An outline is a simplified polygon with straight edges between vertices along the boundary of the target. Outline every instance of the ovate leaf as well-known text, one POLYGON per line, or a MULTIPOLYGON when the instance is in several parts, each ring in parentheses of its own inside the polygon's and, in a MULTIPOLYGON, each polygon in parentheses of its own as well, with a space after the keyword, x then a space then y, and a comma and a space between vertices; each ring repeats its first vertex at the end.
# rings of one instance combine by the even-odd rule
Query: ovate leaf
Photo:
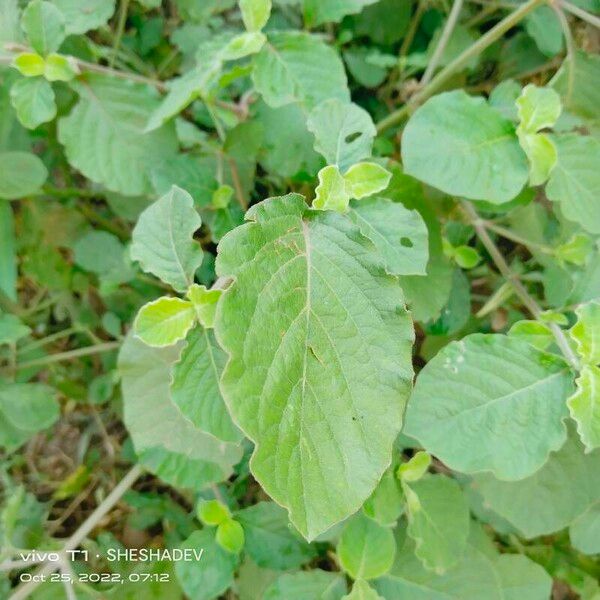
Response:
POLYGON ((229 552, 236 555, 240 553, 244 547, 245 540, 244 531, 240 523, 233 519, 227 519, 218 525, 215 538, 220 547, 229 552))
POLYGON ((213 328, 216 313, 217 303, 222 293, 222 289, 214 289, 208 290, 205 285, 192 284, 189 288, 186 295, 194 307, 198 320, 203 327, 208 329, 213 328))
POLYGON ((241 439, 241 433, 233 423, 223 400, 219 387, 219 380, 227 357, 216 342, 213 332, 202 327, 197 327, 188 333, 185 346, 178 361, 173 365, 171 389, 172 398, 183 414, 197 427, 221 440, 235 442, 241 439))
POLYGON ((11 88, 11 103, 15 109, 19 120, 24 126, 30 129, 34 129, 41 124, 52 120, 56 115, 57 109, 55 101, 55 95, 51 85, 46 79, 39 77, 34 78, 26 78, 15 82, 11 88))
POLYGON ((600 234, 600 204, 597 200, 597 191, 600 185, 600 171, 597 166, 600 162, 600 140, 590 136, 583 136, 575 134, 557 136, 553 138, 558 150, 558 159, 546 187, 546 193, 549 199, 555 202, 560 202, 561 210, 569 220, 579 223, 583 229, 594 234, 600 234))
POLYGON ((350 205, 349 217, 357 224, 363 234, 373 242, 384 259, 386 268, 391 273, 397 275, 425 275, 428 258, 428 233, 427 228, 420 214, 415 210, 408 210, 403 205, 384 198, 370 198, 360 201, 352 201, 350 205))
POLYGON ((481 98, 468 96, 464 91, 453 91, 434 96, 413 114, 404 131, 402 138, 402 154, 405 172, 447 193, 477 200, 485 200, 498 204, 509 201, 517 195, 527 180, 528 171, 526 158, 518 143, 513 124, 503 118, 481 98))
POLYGON ((562 421, 566 415, 565 401, 572 388, 571 378, 563 361, 535 349, 521 340, 501 335, 472 334, 458 342, 452 342, 441 350, 421 371, 407 410, 405 433, 420 441, 426 449, 452 468, 462 472, 492 471, 499 478, 508 480, 521 479, 533 473, 543 465, 551 451, 558 450, 566 440, 566 430, 562 421))
POLYGON ((516 102, 520 126, 526 133, 536 133, 542 129, 550 128, 555 124, 559 117, 562 109, 561 104, 560 97, 554 89, 550 88, 541 88, 529 83, 522 91, 516 102))
POLYGON ((371 493, 390 462, 391 445, 397 435, 403 402, 410 388, 412 328, 397 281, 384 273, 373 247, 345 217, 334 213, 309 210, 301 196, 293 194, 283 197, 269 199, 251 208, 247 215, 251 221, 230 233, 221 241, 217 263, 217 273, 235 280, 222 296, 217 313, 216 330, 218 340, 230 356, 221 381, 223 394, 235 421, 256 444, 251 463, 252 471, 269 495, 289 509, 291 520, 306 537, 312 538, 357 510, 371 493))
POLYGON ((345 102, 349 101, 349 93, 343 65, 336 51, 317 38, 303 32, 286 31, 270 34, 268 41, 256 57, 252 76, 256 88, 270 106, 277 107, 294 102, 300 102, 309 108, 328 98, 336 98, 345 102))
POLYGON ((40 54, 45 55, 57 51, 66 36, 65 25, 65 18, 59 9, 53 3, 43 0, 33 0, 27 4, 22 16, 21 24, 32 47, 40 54))
POLYGON ((215 499, 207 501, 201 501, 198 505, 196 513, 197 517, 204 525, 215 526, 220 524, 231 517, 231 514, 227 506, 215 499))
POLYGON ((588 451, 600 447, 600 367, 593 365, 584 365, 581 370, 576 380, 577 390, 567 401, 571 416, 576 421, 580 437, 588 451))
POLYGON ((431 456, 426 452, 422 451, 418 451, 406 462, 400 465, 397 470, 397 475, 400 480, 404 482, 409 483, 418 481, 427 473, 432 461, 431 456))
POLYGON ((341 574, 329 572, 318 569, 307 571, 280 575, 267 589, 262 600, 306 600, 310 598, 322 600, 341 600, 347 591, 346 583, 341 574))
POLYGON ((347 190, 345 178, 341 174, 337 166, 333 165, 329 165, 320 170, 318 174, 319 183, 315 191, 315 198, 313 202, 313 208, 323 210, 333 210, 341 213, 346 211, 350 200, 350 196, 347 190))
POLYGON ((580 306, 576 308, 577 321, 570 331, 570 336, 575 342, 577 346, 577 351, 584 362, 594 365, 600 364, 600 302, 594 301, 580 306))
POLYGON ((385 189, 388 185, 391 178, 391 173, 376 163, 362 162, 353 165, 344 175, 347 192, 351 198, 358 199, 372 195, 385 189))
POLYGON ((185 291, 193 282, 195 272, 202 262, 203 253, 201 247, 193 238, 193 233, 201 226, 201 219, 194 208, 191 196, 183 189, 173 186, 170 191, 146 209, 140 216, 132 235, 131 255, 132 259, 139 261, 142 269, 155 275, 178 291, 185 291))
POLYGON ((387 572, 394 561, 396 546, 392 530, 379 524, 361 513, 357 513, 346 525, 338 542, 337 552, 342 568, 354 579, 363 579, 367 580, 379 577, 387 572))
POLYGON ((109 190, 129 195, 140 195, 151 192, 150 176, 154 168, 175 154, 177 143, 174 127, 170 124, 144 135, 145 126, 158 103, 156 92, 147 86, 101 75, 88 74, 85 80, 76 85, 81 98, 69 115, 59 120, 58 139, 64 146, 69 163, 90 179, 105 186, 109 190))
POLYGON ((175 297, 162 297, 143 306, 135 319, 133 328, 136 335, 145 343, 154 347, 170 346, 183 339, 195 322, 196 315, 192 303, 175 297))
POLYGON ((556 147, 553 141, 548 135, 541 133, 526 134, 519 131, 519 141, 522 148, 527 156, 530 165, 529 184, 532 186, 537 186, 546 182, 557 162, 558 155, 556 147))
POLYGON ((115 8, 115 0, 51 0, 57 6, 65 17, 65 26, 67 34, 81 34, 91 29, 95 29, 105 24, 109 19, 113 13, 115 8))
POLYGON ((0 152, 0 199, 4 199, 8 200, 21 198, 38 192, 47 179, 48 172, 43 162, 35 155, 30 153, 18 151, 12 152, 0 152))
POLYGON ((13 65, 20 73, 26 77, 36 77, 44 73, 45 65, 45 61, 43 57, 34 52, 25 52, 16 56, 13 60, 13 65))
POLYGON ((328 164, 334 164, 343 172, 355 163, 365 158, 370 158, 372 145, 376 132, 373 122, 369 114, 365 110, 353 103, 346 103, 334 98, 321 103, 312 110, 307 121, 307 127, 315 136, 315 150, 324 156, 328 164))
POLYGON ((248 31, 252 32, 261 30, 265 25, 269 18, 271 10, 271 0, 240 0, 239 4, 245 26, 248 31))

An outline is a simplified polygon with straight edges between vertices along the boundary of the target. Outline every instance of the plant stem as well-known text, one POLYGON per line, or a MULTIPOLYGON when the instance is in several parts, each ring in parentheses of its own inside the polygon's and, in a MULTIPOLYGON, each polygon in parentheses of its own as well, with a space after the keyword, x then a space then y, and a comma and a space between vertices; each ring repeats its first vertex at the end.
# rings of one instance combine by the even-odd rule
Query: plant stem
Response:
MULTIPOLYGON (((502 275, 512 286, 517 295, 534 318, 538 320, 543 312, 536 300, 532 297, 516 275, 512 271, 501 253, 489 234, 483 221, 469 202, 464 201, 460 202, 469 220, 475 229, 478 237, 488 252, 494 263, 502 275)), ((564 333, 556 323, 546 323, 553 333, 556 342, 568 363, 577 370, 579 362, 570 345, 564 333)))
POLYGON ((600 29, 600 18, 564 0, 561 0, 560 5, 563 9, 584 21, 600 29))
POLYGON ((109 66, 112 68, 118 55, 119 47, 124 33, 127 16, 129 5, 130 0, 121 0, 118 20, 116 33, 114 41, 112 51, 113 49, 112 55, 109 61, 109 66))
POLYGON ((483 221, 484 226, 489 230, 493 231, 499 235, 505 238, 527 247, 535 248, 544 253, 553 255, 554 251, 551 247, 528 240, 503 227, 488 221, 483 221))
MULTIPOLYGON (((135 465, 123 478, 119 483, 97 507, 94 511, 65 542, 59 553, 67 557, 66 552, 77 548, 80 544, 97 525, 102 519, 116 504, 122 496, 135 482, 142 474, 144 469, 139 465, 135 465)), ((29 596, 38 586, 46 576, 61 568, 61 562, 44 562, 35 574, 37 577, 17 588, 15 592, 10 596, 9 600, 23 600, 29 596)))
POLYGON ((377 124, 377 132, 380 133, 402 122, 405 117, 419 104, 426 100, 432 95, 472 58, 478 55, 500 38, 509 30, 517 24, 528 14, 547 0, 528 0, 488 31, 431 79, 428 84, 415 94, 407 104, 388 115, 377 124))
POLYGON ((437 45, 424 73, 420 82, 420 86, 425 86, 431 79, 437 67, 458 20, 463 4, 463 0, 455 0, 437 45))

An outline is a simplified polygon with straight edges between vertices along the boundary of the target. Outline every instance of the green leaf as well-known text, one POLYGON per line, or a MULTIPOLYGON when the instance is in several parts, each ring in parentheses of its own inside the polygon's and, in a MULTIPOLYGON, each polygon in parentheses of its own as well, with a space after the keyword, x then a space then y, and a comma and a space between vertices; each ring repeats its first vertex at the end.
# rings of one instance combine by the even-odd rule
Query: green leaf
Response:
POLYGON ((398 478, 403 481, 409 483, 415 482, 421 479, 427 472, 431 464, 431 456, 426 452, 422 451, 418 451, 410 460, 402 464, 398 467, 397 474, 398 478))
POLYGON ((457 482, 442 475, 433 475, 409 484, 410 490, 416 495, 418 502, 416 506, 412 503, 408 503, 408 534, 415 542, 415 553, 424 566, 440 574, 459 563, 464 552, 469 531, 469 510, 467 502, 457 482))
POLYGON ((405 0, 379 0, 379 2, 366 7, 361 13, 354 18, 356 32, 361 36, 368 36, 376 43, 389 46, 402 39, 405 35, 410 25, 413 5, 405 0))
POLYGON ((44 73, 45 65, 45 61, 43 57, 36 53, 32 52, 26 52, 18 55, 13 59, 13 65, 20 73, 26 77, 36 77, 41 75, 44 73))
POLYGON ((311 560, 316 555, 316 549, 305 541, 301 537, 289 523, 286 511, 274 502, 261 502, 237 512, 235 517, 243 526, 246 539, 245 550, 259 567, 280 570, 296 569, 311 560))
POLYGON ((587 451, 600 447, 600 367, 593 365, 584 365, 581 370, 576 380, 577 390, 567 401, 571 416, 577 424, 578 431, 582 441, 586 447, 587 451))
POLYGON ((560 115, 562 109, 560 97, 554 89, 550 88, 541 88, 529 83, 522 91, 516 102, 520 124, 520 128, 527 133, 536 133, 541 130, 553 127, 560 115))
POLYGON ((499 481, 490 474, 482 474, 474 476, 472 485, 481 495, 486 506, 506 520, 524 536, 529 539, 561 530, 586 511, 600 499, 600 480, 597 475, 600 464, 600 450, 585 454, 576 434, 572 433, 567 441, 559 451, 551 454, 548 460, 537 472, 526 478, 519 481, 499 481))
POLYGON ((89 30, 98 28, 107 23, 107 22, 114 12, 115 6, 115 0, 51 0, 60 10, 64 16, 66 31, 69 34, 82 34, 89 30))
POLYGON ((574 548, 585 554, 596 554, 600 553, 600 500, 593 504, 583 513, 572 522, 569 528, 569 537, 574 548))
POLYGON ((220 524, 230 518, 231 514, 227 506, 218 501, 213 499, 214 500, 202 501, 197 505, 197 515, 199 520, 204 524, 210 526, 215 526, 220 524))
POLYGON ((344 596, 342 600, 385 600, 380 596, 379 596, 375 590, 373 590, 365 580, 359 579, 354 582, 351 592, 348 595, 344 596))
POLYGON ((233 423, 226 407, 219 388, 219 380, 226 361, 226 356, 217 343, 212 331, 197 326, 189 332, 180 358, 173 366, 172 374, 171 393, 173 400, 184 416, 190 420, 195 426, 219 439, 230 442, 237 442, 242 438, 241 433, 233 423))
POLYGON ((336 51, 319 39, 303 32, 293 31, 271 33, 269 39, 255 59, 252 76, 256 89, 263 97, 266 103, 275 108, 294 102, 300 102, 310 109, 327 98, 336 98, 344 102, 350 101, 346 77, 342 63, 336 51))
POLYGON ((191 196, 183 189, 173 186, 170 191, 146 209, 140 216, 132 234, 131 257, 139 262, 143 270, 153 274, 179 291, 185 291, 193 282, 195 272, 202 262, 203 254, 201 247, 193 238, 193 234, 201 226, 201 219, 194 208, 191 196))
POLYGON ((134 322, 133 327, 136 336, 149 346, 158 347, 170 346, 185 338, 188 332, 195 323, 196 316, 193 304, 180 298, 168 297, 163 297, 144 305, 139 311, 134 322))
POLYGON ((233 519, 226 519, 218 525, 216 533, 216 542, 225 550, 233 554, 240 554, 240 553, 244 547, 245 540, 244 531, 241 525, 233 519))
POLYGON ((577 346, 577 351, 584 362, 594 365, 600 364, 600 301, 594 301, 578 306, 575 310, 577 317, 577 321, 570 331, 570 336, 575 342, 577 346))
POLYGON ((540 51, 547 56, 552 57, 559 53, 563 47, 563 33, 561 24, 556 14, 550 6, 543 5, 538 7, 528 15, 525 20, 525 28, 528 34, 532 37, 540 51))
POLYGON ((57 111, 55 100, 55 94, 49 82, 42 78, 39 77, 35 78, 26 78, 18 81, 11 87, 11 103, 16 110, 17 116, 22 125, 30 129, 34 129, 43 123, 53 120, 56 115, 57 111))
POLYGON ((396 550, 396 546, 392 530, 379 524, 361 513, 359 513, 347 522, 342 532, 336 551, 342 568, 354 579, 373 579, 381 576, 387 572, 393 563, 396 550))
POLYGON ((249 32, 260 31, 266 24, 269 18, 271 11, 271 0, 239 0, 239 4, 244 24, 246 28, 249 32))
POLYGON ((214 208, 219 209, 227 208, 230 203, 232 198, 234 194, 234 190, 231 186, 227 185, 221 185, 213 192, 212 196, 211 203, 214 208))
POLYGON ((177 143, 174 127, 170 124, 145 135, 144 129, 158 102, 155 91, 147 86, 103 75, 87 74, 84 82, 78 82, 76 86, 80 99, 69 115, 59 120, 58 139, 64 146, 68 162, 91 180, 101 184, 109 190, 133 196, 152 192, 150 180, 153 169, 176 153, 177 143))
POLYGON ((124 267, 124 247, 116 236, 105 231, 91 230, 78 239, 73 246, 74 260, 76 264, 84 269, 99 275, 107 274, 124 267))
POLYGON ((537 186, 546 182, 557 162, 557 149, 550 137, 544 134, 525 134, 518 130, 520 144, 528 158, 530 165, 529 184, 532 186, 537 186))
POLYGON ((224 60, 236 60, 254 54, 258 53, 265 43, 266 39, 265 35, 259 32, 247 32, 238 35, 229 41, 223 51, 223 56, 224 60))
POLYGON ((236 280, 222 295, 217 314, 216 331, 218 340, 230 356, 220 384, 233 419, 256 444, 251 463, 252 472, 269 495, 290 510, 291 520, 306 537, 312 538, 356 511, 372 492, 389 463, 392 444, 398 432, 403 402, 410 390, 412 329, 396 279, 385 275, 371 244, 340 214, 309 210, 301 196, 295 194, 267 200, 251 208, 246 217, 251 221, 227 235, 220 244, 216 270, 220 276, 232 276, 236 280))
POLYGON ((28 335, 32 331, 29 327, 23 324, 17 316, 0 312, 0 344, 14 344, 20 339, 28 335))
POLYGON ((535 349, 527 343, 512 337, 489 334, 472 334, 457 342, 452 342, 442 349, 421 371, 407 410, 405 433, 419 440, 427 450, 453 469, 466 473, 491 470, 499 478, 508 480, 521 479, 533 473, 543 465, 551 451, 559 450, 567 438, 563 420, 566 415, 565 401, 573 386, 565 362, 535 349))
POLYGON ((49 81, 70 81, 80 72, 76 62, 72 58, 53 53, 47 56, 45 60, 44 77, 49 81))
POLYGON ((566 242, 555 248, 554 254, 557 259, 564 263, 570 263, 582 266, 586 264, 588 258, 593 251, 594 244, 589 236, 580 233, 574 235, 566 242))
POLYGON ((402 154, 405 172, 449 194, 476 200, 484 200, 497 204, 509 201, 517 195, 527 180, 528 172, 526 158, 518 143, 513 124, 504 119, 481 98, 468 96, 464 91, 453 91, 440 94, 430 99, 412 115, 403 133, 402 154))
POLYGON ((213 531, 206 529, 199 531, 195 531, 181 544, 181 548, 195 550, 202 553, 200 560, 184 561, 175 562, 175 573, 180 584, 186 595, 195 600, 213 600, 225 592, 233 584, 234 572, 238 563, 238 556, 223 549, 215 540, 213 531))
POLYGON ((477 249, 466 245, 463 245, 453 248, 452 255, 457 265, 463 269, 472 269, 481 261, 481 257, 477 249))
POLYGON ((404 500, 401 488, 399 482, 394 473, 394 469, 391 466, 384 474, 382 478, 370 497, 363 506, 363 511, 368 517, 385 526, 394 526, 404 509, 404 500))
POLYGON ((46 385, 35 383, 11 383, 7 384, 0 382, 0 446, 8 452, 13 452, 36 433, 51 426, 58 420, 60 413, 59 405, 56 399, 54 390, 46 385))
POLYGON ((371 156, 372 143, 376 133, 375 127, 369 113, 355 104, 342 102, 341 100, 333 98, 325 101, 316 106, 310 113, 306 125, 315 137, 314 149, 324 157, 329 164, 337 165, 341 172, 346 171, 351 165, 371 156))
POLYGON ((10 300, 17 301, 17 262, 15 228, 13 210, 10 203, 0 201, 0 289, 10 300))
POLYGON ((46 180, 48 172, 43 162, 35 155, 27 152, 16 151, 12 152, 0 152, 0 199, 4 199, 8 200, 21 198, 37 193, 46 180))
POLYGON ((519 338, 541 350, 545 350, 554 340, 553 334, 549 326, 542 322, 530 320, 522 320, 514 323, 508 332, 508 335, 519 338))
POLYGON ((52 52, 56 52, 66 36, 65 25, 65 19, 62 13, 55 5, 50 2, 42 0, 31 0, 27 5, 22 15, 21 24, 31 45, 39 54, 46 55, 52 52))
POLYGON ((308 598, 322 600, 341 600, 347 591, 345 579, 338 573, 327 572, 319 569, 315 569, 308 571, 280 575, 265 593, 262 600, 307 600, 308 598))
POLYGON ((315 191, 315 198, 312 205, 314 209, 325 210, 330 210, 342 213, 347 210, 350 200, 350 196, 347 190, 345 178, 341 174, 337 166, 330 165, 321 169, 318 174, 319 184, 315 191))
POLYGON ((386 169, 375 163, 366 162, 363 162, 352 165, 344 175, 344 179, 347 192, 351 198, 360 199, 374 194, 387 188, 391 178, 391 173, 386 169))
POLYGON ((125 340, 119 355, 119 371, 122 381, 124 421, 131 437, 140 462, 152 472, 171 484, 186 488, 201 489, 211 483, 226 479, 231 475, 232 467, 241 459, 241 449, 237 445, 225 443, 195 428, 181 413, 170 397, 169 389, 172 364, 177 360, 181 350, 179 345, 159 349, 148 346, 130 334, 125 340))
POLYGON ((222 289, 217 289, 207 290, 205 285, 192 284, 186 294, 188 298, 193 304, 198 320, 204 328, 213 328, 214 322, 217 307, 217 303, 222 293, 222 289))
POLYGON ((304 14, 305 21, 309 27, 314 27, 329 22, 340 22, 346 15, 358 13, 366 6, 373 4, 378 0, 303 0, 304 14))
POLYGON ((600 160, 600 140, 590 137, 573 134, 552 137, 558 149, 558 159, 546 187, 546 196, 554 202, 560 202, 561 210, 566 218, 580 224, 583 229, 594 234, 600 234, 600 205, 597 201, 597 191, 600 185, 600 171, 598 167, 600 160))

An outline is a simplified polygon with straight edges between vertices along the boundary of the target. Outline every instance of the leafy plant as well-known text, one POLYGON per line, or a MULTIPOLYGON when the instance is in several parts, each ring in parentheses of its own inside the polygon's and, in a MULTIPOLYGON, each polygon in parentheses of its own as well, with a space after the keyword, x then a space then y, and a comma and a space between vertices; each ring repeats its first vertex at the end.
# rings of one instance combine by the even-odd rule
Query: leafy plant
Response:
POLYGON ((0 510, 2 598, 105 598, 376 599, 537 600, 600 597, 600 60, 597 48, 598 0, 493 2, 422 0, 5 0, 0 7, 0 398, 3 495, 0 510), (112 560, 114 550, 155 550, 148 560, 112 560), (58 560, 30 551, 55 552, 58 560))

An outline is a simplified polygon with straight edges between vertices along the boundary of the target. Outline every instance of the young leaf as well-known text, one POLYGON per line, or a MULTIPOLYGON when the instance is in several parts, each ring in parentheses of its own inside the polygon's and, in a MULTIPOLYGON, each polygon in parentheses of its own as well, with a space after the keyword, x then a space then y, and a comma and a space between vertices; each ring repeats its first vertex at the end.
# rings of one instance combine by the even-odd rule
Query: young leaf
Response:
POLYGON ((236 555, 240 553, 244 547, 245 540, 243 527, 236 520, 229 518, 223 521, 218 525, 216 533, 216 542, 226 551, 236 555))
POLYGON ((562 262, 575 264, 580 266, 584 266, 593 250, 594 246, 592 239, 587 235, 579 233, 574 235, 566 242, 555 248, 554 254, 557 259, 562 262))
POLYGON ((313 202, 313 208, 321 210, 329 210, 336 211, 341 213, 346 212, 350 201, 350 196, 347 191, 345 178, 341 174, 337 166, 330 165, 321 169, 318 174, 319 184, 315 191, 315 198, 313 202))
POLYGON ((316 549, 305 541, 290 525, 286 511, 274 502, 259 502, 240 511, 235 515, 236 520, 240 522, 244 529, 246 541, 245 550, 256 564, 264 568, 283 570, 295 569, 308 562, 316 555, 316 549))
POLYGON ((374 194, 387 188, 391 178, 391 173, 383 167, 375 163, 363 162, 352 165, 344 175, 347 192, 351 198, 360 199, 374 194))
POLYGON ((554 340, 553 333, 549 326, 542 322, 530 320, 522 320, 514 323, 508 332, 508 335, 522 339, 532 345, 541 350, 545 350, 554 340))
POLYGON ((306 125, 315 137, 314 149, 324 156, 328 164, 337 166, 342 172, 346 171, 349 167, 363 159, 370 157, 373 140, 376 134, 375 127, 369 113, 355 104, 351 103, 345 103, 336 98, 327 100, 318 105, 310 112, 306 125))
POLYGON ((47 179, 48 172, 44 164, 39 157, 31 153, 18 151, 11 152, 0 152, 0 199, 4 199, 9 200, 21 198, 38 192, 47 179))
POLYGON ((579 434, 588 452, 600 446, 600 367, 593 365, 583 365, 576 382, 577 388, 575 392, 567 401, 571 416, 576 421, 579 434))
POLYGON ((337 554, 342 568, 354 579, 374 579, 381 576, 387 572, 393 564, 396 548, 394 537, 391 529, 380 525, 359 512, 345 526, 337 546, 337 554))
POLYGON ((195 322, 196 316, 193 304, 180 298, 168 297, 162 297, 143 306, 139 311, 133 325, 135 335, 148 345, 155 347, 170 346, 183 339, 195 322))
POLYGON ((219 387, 219 380, 226 361, 226 356, 215 340, 213 332, 202 327, 196 327, 189 332, 179 360, 173 366, 172 373, 171 394, 174 402, 185 416, 198 428, 222 440, 230 442, 238 442, 242 437, 241 433, 233 423, 225 405, 219 387))
POLYGON ((414 113, 404 130, 402 144, 402 155, 405 172, 449 194, 476 200, 484 200, 497 204, 509 201, 517 195, 527 180, 528 171, 526 158, 518 143, 513 124, 504 119, 481 98, 468 96, 464 91, 453 91, 440 94, 430 99, 414 113))
POLYGON ((77 64, 69 57, 53 53, 46 57, 44 68, 44 76, 47 81, 70 81, 78 74, 79 70, 77 64))
POLYGON ((554 143, 550 137, 544 134, 537 133, 529 134, 518 131, 519 142, 527 156, 530 164, 529 184, 532 186, 537 186, 546 182, 557 162, 558 155, 556 147, 554 143))
POLYGON ((45 65, 45 61, 43 57, 36 53, 32 52, 25 52, 16 56, 13 61, 13 65, 20 73, 26 77, 36 77, 41 75, 44 73, 45 65))
POLYGON ((192 197, 183 189, 173 186, 170 191, 146 209, 140 216, 132 235, 131 256, 133 260, 139 261, 143 270, 153 274, 179 291, 185 291, 193 282, 195 272, 202 262, 203 254, 201 247, 193 238, 193 233, 201 226, 201 219, 194 207, 192 197))
POLYGON ((464 552, 469 531, 469 508, 461 489, 456 481, 441 475, 433 475, 409 484, 410 490, 416 495, 418 502, 416 510, 413 504, 408 503, 408 524, 407 533, 415 542, 415 553, 424 566, 440 574, 459 563, 464 552))
POLYGON ((236 60, 256 53, 260 51, 266 41, 265 35, 260 32, 246 32, 236 36, 229 41, 223 50, 222 57, 225 60, 236 60))
POLYGON ((230 512, 226 505, 217 500, 209 500, 207 501, 202 501, 198 504, 196 512, 198 518, 204 525, 213 526, 219 525, 231 517, 230 512))
POLYGON ((272 497, 290 510, 291 520, 306 537, 312 538, 356 511, 370 495, 389 463, 392 443, 398 433, 402 405, 410 389, 412 328, 397 281, 384 273, 371 244, 340 214, 308 210, 302 197, 292 193, 285 197, 269 199, 251 208, 246 217, 252 221, 230 233, 221 241, 217 263, 217 274, 235 278, 220 300, 215 327, 219 341, 231 357, 220 381, 223 394, 235 421, 256 444, 251 463, 252 472, 272 497))
POLYGON ((572 381, 566 365, 562 360, 534 349, 527 343, 514 338, 501 335, 472 334, 460 341, 447 344, 421 371, 407 410, 405 433, 419 440, 427 451, 435 455, 451 468, 467 473, 486 470, 505 480, 521 479, 533 473, 543 465, 551 451, 559 449, 567 439, 563 420, 566 415, 565 401, 572 388, 572 381))
POLYGON ((354 582, 351 592, 347 595, 342 598, 342 600, 385 600, 380 596, 379 596, 375 590, 374 591, 364 579, 359 579, 354 582))
POLYGON ((315 569, 308 571, 282 574, 269 586, 261 600, 306 600, 310 598, 316 598, 324 600, 341 600, 347 591, 346 582, 340 573, 327 572, 320 569, 315 569))
POLYGON ((221 289, 207 290, 205 285, 192 284, 187 291, 186 295, 193 305, 199 322, 205 328, 213 328, 216 313, 217 303, 222 293, 221 289))
POLYGON ((536 133, 541 130, 553 127, 560 115, 562 109, 560 97, 556 91, 551 88, 540 88, 532 84, 530 84, 524 87, 520 95, 516 102, 520 124, 520 128, 526 133, 536 133))
POLYGON ((56 52, 66 36, 64 16, 58 8, 50 2, 43 0, 32 0, 27 5, 23 13, 21 23, 24 30, 31 45, 39 54, 46 55, 52 52, 56 52))
POLYGON ((577 346, 577 351, 584 362, 592 365, 596 365, 600 364, 600 302, 594 301, 579 306, 575 311, 577 317, 577 321, 570 331, 570 336, 575 342, 577 346))
POLYGON ((271 11, 271 0, 239 0, 239 4, 244 24, 247 30, 250 32, 260 31, 266 24, 269 18, 271 11))
POLYGON ((15 82, 11 88, 11 103, 16 110, 17 116, 22 125, 30 129, 34 129, 41 124, 52 120, 56 116, 57 110, 54 92, 49 82, 40 77, 34 78, 26 78, 19 81, 15 82))
POLYGON ((427 472, 431 464, 431 457, 427 452, 419 451, 408 461, 398 466, 397 475, 401 481, 409 483, 415 482, 421 479, 427 472))

